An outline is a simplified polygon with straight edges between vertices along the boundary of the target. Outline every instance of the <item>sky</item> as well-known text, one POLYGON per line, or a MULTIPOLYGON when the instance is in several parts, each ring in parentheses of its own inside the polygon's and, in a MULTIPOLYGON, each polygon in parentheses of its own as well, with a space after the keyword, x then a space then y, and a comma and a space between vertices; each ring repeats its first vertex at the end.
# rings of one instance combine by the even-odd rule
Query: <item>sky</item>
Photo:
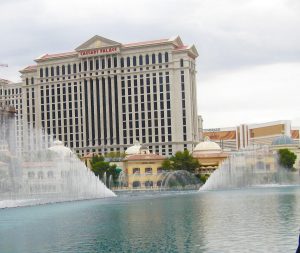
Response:
POLYGON ((35 63, 34 59, 46 53, 70 52, 96 34, 121 43, 126 43, 167 38, 179 35, 186 45, 196 45, 199 55, 197 62, 197 86, 198 114, 202 116, 204 128, 229 127, 247 123, 260 123, 279 120, 292 120, 292 126, 300 126, 300 0, 187 0, 183 1, 167 0, 83 0, 0 0, 0 14, 0 63, 8 64, 9 68, 0 68, 0 77, 16 82, 20 80, 19 70, 35 63))

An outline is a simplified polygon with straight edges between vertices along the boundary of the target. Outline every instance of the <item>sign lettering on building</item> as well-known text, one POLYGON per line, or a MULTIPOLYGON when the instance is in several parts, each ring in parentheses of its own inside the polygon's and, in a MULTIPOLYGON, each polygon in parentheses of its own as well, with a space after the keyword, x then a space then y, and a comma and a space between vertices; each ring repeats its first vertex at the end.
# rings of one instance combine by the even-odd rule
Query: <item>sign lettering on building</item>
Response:
POLYGON ((80 57, 86 57, 99 55, 114 54, 119 52, 120 51, 118 47, 110 47, 106 48, 92 49, 84 50, 80 51, 79 54, 80 57))

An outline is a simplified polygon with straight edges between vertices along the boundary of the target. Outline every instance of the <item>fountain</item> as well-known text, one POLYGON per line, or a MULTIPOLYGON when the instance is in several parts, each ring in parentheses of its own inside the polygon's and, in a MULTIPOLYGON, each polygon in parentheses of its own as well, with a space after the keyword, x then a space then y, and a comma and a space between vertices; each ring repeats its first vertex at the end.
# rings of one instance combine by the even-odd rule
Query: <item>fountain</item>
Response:
POLYGON ((17 154, 17 148, 15 132, 16 127, 14 114, 3 109, 0 112, 0 208, 49 203, 67 201, 108 197, 116 195, 106 187, 77 157, 70 149, 64 146, 62 142, 53 140, 39 131, 29 128, 31 133, 35 130, 34 139, 24 135, 24 140, 30 139, 23 147, 30 146, 30 151, 26 155, 21 153, 17 154), (53 146, 48 148, 49 144, 53 146))
POLYGON ((170 171, 163 173, 162 173, 161 177, 160 190, 191 190, 198 189, 200 185, 200 180, 193 174, 185 170, 179 170, 175 171, 170 171))
POLYGON ((241 188, 257 186, 291 185, 300 185, 300 178, 298 174, 287 170, 281 167, 278 163, 277 153, 272 152, 267 146, 253 146, 246 149, 233 153, 220 165, 218 169, 213 172, 206 182, 200 189, 201 190, 229 189, 236 188, 241 188))

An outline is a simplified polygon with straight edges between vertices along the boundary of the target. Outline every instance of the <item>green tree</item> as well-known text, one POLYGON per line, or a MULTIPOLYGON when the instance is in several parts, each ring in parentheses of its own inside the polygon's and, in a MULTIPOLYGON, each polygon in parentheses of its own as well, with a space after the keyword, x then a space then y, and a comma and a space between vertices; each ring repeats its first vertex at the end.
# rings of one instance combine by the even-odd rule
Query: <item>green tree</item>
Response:
POLYGON ((110 164, 109 162, 106 162, 103 156, 93 156, 91 162, 92 170, 97 177, 103 178, 105 171, 106 173, 106 182, 109 178, 111 174, 114 184, 117 180, 120 172, 115 164, 111 165, 110 164))
POLYGON ((182 152, 176 152, 176 154, 167 159, 163 161, 162 166, 164 169, 169 170, 186 170, 190 172, 194 173, 196 169, 200 167, 200 165, 197 159, 194 159, 189 152, 189 151, 186 150, 182 152))
POLYGON ((280 149, 279 151, 278 149, 279 159, 279 164, 285 168, 292 170, 297 157, 296 154, 287 149, 280 149))

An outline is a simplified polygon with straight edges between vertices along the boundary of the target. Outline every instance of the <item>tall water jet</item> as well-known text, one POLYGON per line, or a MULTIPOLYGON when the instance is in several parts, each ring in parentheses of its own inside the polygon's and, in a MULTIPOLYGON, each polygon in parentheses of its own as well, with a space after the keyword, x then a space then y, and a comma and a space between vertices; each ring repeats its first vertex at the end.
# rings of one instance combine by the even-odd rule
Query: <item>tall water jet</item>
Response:
POLYGON ((278 160, 277 153, 269 149, 269 146, 254 146, 231 154, 228 159, 224 160, 222 164, 212 174, 200 189, 203 190, 228 189, 267 185, 300 185, 300 178, 298 173, 289 171, 279 165, 278 160))
POLYGON ((14 113, 3 109, 0 112, 0 208, 49 203, 56 202, 98 198, 111 197, 116 195, 104 185, 80 160, 69 148, 63 146, 63 143, 59 141, 53 141, 49 136, 43 135, 41 131, 36 131, 32 128, 30 132, 35 131, 34 137, 34 141, 30 140, 26 144, 31 146, 30 151, 25 155, 22 153, 16 155, 16 144, 14 131, 15 127, 15 120, 14 113), (49 144, 53 147, 48 148, 49 144))

